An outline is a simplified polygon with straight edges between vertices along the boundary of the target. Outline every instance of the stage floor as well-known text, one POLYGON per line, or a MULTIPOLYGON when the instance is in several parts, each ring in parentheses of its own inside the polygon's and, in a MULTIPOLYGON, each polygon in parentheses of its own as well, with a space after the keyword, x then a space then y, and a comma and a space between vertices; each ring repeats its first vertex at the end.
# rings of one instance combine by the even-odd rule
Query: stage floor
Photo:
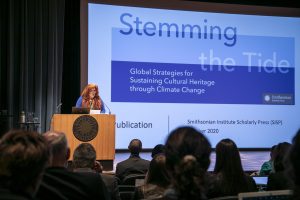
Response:
MULTIPOLYGON (((270 159, 270 152, 268 151, 241 151, 240 154, 244 171, 258 171, 263 163, 264 162, 270 159)), ((128 158, 129 157, 129 153, 116 153, 114 163, 114 171, 117 164, 118 163, 128 158)), ((211 163, 208 170, 211 171, 213 171, 215 163, 215 153, 214 151, 211 155, 211 163)), ((148 153, 141 153, 140 156, 144 159, 151 160, 151 154, 150 152, 148 153)))

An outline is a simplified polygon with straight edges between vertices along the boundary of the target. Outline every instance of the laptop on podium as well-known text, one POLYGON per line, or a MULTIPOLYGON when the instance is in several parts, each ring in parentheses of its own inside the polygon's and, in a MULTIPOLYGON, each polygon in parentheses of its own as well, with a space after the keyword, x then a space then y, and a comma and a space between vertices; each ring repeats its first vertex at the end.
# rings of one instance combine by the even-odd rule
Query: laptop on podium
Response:
POLYGON ((90 108, 78 107, 72 107, 72 114, 90 114, 90 108))

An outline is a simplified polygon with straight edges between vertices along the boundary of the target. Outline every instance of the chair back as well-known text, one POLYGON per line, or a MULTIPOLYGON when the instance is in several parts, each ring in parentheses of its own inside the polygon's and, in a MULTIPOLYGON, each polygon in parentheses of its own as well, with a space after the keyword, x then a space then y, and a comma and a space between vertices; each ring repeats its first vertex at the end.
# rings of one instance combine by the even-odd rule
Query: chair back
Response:
POLYGON ((123 200, 132 200, 134 193, 133 191, 123 191, 121 192, 120 190, 119 195, 120 193, 120 199, 123 200))
POLYGON ((128 191, 131 192, 129 191, 134 192, 135 190, 135 186, 131 185, 118 185, 119 192, 125 192, 123 191, 128 192, 128 191))
POLYGON ((238 200, 238 196, 226 196, 222 197, 220 197, 209 199, 212 200, 238 200))
POLYGON ((131 185, 135 186, 136 179, 145 179, 145 174, 131 174, 133 175, 129 175, 125 177, 122 183, 122 185, 131 185))
POLYGON ((292 191, 290 190, 277 190, 275 191, 266 191, 254 192, 242 193, 238 194, 238 199, 241 200, 287 200, 291 199, 292 191))

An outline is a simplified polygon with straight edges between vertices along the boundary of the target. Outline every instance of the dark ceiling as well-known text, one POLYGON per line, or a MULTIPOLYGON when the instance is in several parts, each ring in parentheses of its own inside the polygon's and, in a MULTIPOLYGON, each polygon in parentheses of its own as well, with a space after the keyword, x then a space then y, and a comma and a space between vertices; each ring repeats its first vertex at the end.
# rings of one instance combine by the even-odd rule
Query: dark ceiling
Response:
POLYGON ((187 0, 190 1, 209 2, 224 3, 240 4, 245 5, 255 5, 266 6, 279 7, 283 7, 300 8, 300 2, 299 2, 296 0, 290 0, 286 1, 280 0, 275 0, 273 1, 269 0, 265 1, 261 0, 210 0, 212 1, 206 0, 187 0))

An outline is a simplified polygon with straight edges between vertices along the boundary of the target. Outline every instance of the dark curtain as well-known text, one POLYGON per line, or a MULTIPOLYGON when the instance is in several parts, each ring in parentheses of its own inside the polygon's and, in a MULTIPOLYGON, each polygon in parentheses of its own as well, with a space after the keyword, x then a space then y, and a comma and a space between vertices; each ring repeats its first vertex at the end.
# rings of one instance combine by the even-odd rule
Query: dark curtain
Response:
POLYGON ((65 0, 5 0, 1 2, 1 8, 0 63, 1 64, 0 71, 0 108, 2 119, 6 118, 7 126, 1 129, 17 128, 18 124, 19 112, 24 111, 27 113, 33 113, 40 123, 39 131, 43 132, 49 129, 51 118, 53 113, 58 112, 57 107, 61 102, 62 86, 63 62, 64 26, 65 4, 65 0))
POLYGON ((61 112, 65 114, 71 113, 72 106, 75 106, 77 98, 80 96, 80 36, 80 0, 65 0, 65 13, 64 44, 64 48, 63 52, 64 54, 63 67, 64 65, 63 72, 62 97, 62 103, 61 112))

